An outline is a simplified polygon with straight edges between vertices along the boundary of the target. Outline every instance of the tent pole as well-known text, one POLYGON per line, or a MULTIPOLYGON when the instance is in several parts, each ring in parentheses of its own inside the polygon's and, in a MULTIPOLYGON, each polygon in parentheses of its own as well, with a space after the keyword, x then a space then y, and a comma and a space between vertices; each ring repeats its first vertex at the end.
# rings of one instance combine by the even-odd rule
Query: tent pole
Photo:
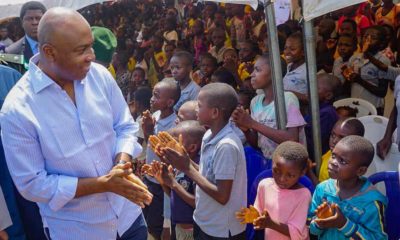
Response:
POLYGON ((277 30, 275 22, 275 16, 273 3, 269 0, 265 0, 264 4, 265 18, 266 23, 267 27, 268 37, 268 45, 270 61, 271 62, 272 78, 273 91, 275 96, 274 102, 275 106, 275 111, 277 122, 278 129, 286 129, 287 120, 283 87, 282 74, 281 64, 281 60, 278 41, 278 37, 277 30))
POLYGON ((309 100, 311 109, 312 125, 313 138, 314 146, 314 158, 317 165, 316 168, 318 174, 321 163, 322 150, 321 152, 321 138, 319 108, 319 100, 317 82, 316 54, 315 35, 313 25, 313 21, 304 21, 304 31, 305 47, 306 59, 308 82, 309 100))

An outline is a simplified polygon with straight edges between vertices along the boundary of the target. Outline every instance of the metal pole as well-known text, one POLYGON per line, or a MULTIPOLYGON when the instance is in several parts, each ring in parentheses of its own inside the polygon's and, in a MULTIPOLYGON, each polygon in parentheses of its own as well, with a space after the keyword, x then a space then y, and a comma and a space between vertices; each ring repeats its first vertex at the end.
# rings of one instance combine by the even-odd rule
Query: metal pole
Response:
POLYGON ((316 54, 315 37, 313 25, 313 21, 304 21, 304 32, 305 46, 306 60, 308 80, 309 102, 310 102, 312 121, 312 127, 314 147, 314 158, 317 165, 317 173, 319 173, 321 162, 322 151, 321 150, 320 125, 319 106, 319 102, 317 82, 316 73, 317 75, 316 60, 316 54))
POLYGON ((271 64, 272 76, 273 90, 275 97, 274 101, 275 107, 275 112, 277 123, 278 129, 286 129, 287 120, 284 94, 282 77, 281 60, 278 41, 278 37, 275 19, 274 7, 271 0, 266 0, 264 3, 265 19, 267 27, 268 35, 268 43, 269 55, 271 64))

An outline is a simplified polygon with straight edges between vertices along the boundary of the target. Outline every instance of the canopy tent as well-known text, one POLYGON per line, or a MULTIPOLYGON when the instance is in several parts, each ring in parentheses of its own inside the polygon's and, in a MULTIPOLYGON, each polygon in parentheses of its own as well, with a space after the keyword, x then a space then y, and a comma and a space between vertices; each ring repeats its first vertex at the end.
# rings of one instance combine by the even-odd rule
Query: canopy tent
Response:
MULTIPOLYGON (((62 6, 78 10, 86 6, 91 5, 97 3, 101 3, 107 1, 111 1, 109 0, 36 0, 42 2, 48 8, 59 6, 62 6)), ((0 3, 0 19, 12 17, 18 17, 20 12, 21 7, 24 3, 30 1, 28 0, 1 0, 0 3)))

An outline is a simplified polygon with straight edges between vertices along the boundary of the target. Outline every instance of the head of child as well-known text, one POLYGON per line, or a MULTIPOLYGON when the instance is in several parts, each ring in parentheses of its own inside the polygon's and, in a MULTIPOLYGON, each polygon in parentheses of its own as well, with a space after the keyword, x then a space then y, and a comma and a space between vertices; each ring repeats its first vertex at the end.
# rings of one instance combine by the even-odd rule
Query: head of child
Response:
POLYGON ((193 63, 193 58, 192 54, 186 51, 178 51, 176 52, 175 52, 171 59, 170 64, 171 71, 172 75, 177 82, 181 84, 181 83, 185 83, 190 81, 190 73, 192 69, 193 63))
POLYGON ((179 109, 177 114, 177 118, 175 121, 176 124, 178 124, 181 122, 189 120, 197 120, 197 114, 198 102, 194 100, 192 101, 188 101, 183 104, 182 105, 179 109))
POLYGON ((240 90, 238 93, 238 99, 239 105, 243 107, 245 110, 249 110, 250 108, 251 101, 254 96, 255 96, 254 92, 246 90, 240 90))
POLYGON ((340 85, 340 80, 336 77, 327 73, 317 74, 318 91, 319 101, 321 103, 331 103, 333 102, 338 89, 340 85))
POLYGON ((162 49, 164 43, 164 39, 159 35, 156 34, 152 36, 152 45, 155 52, 160 52, 162 49))
POLYGON ((209 78, 211 78, 212 74, 214 73, 218 66, 217 59, 214 57, 209 53, 204 53, 206 54, 201 55, 200 62, 200 70, 204 77, 209 78))
POLYGON ((235 89, 237 88, 237 85, 234 77, 232 73, 227 69, 223 67, 219 68, 212 74, 210 81, 212 83, 220 82, 221 83, 225 83, 231 86, 235 89))
POLYGON ((391 47, 395 45, 396 38, 395 37, 395 31, 393 27, 391 25, 387 24, 381 24, 383 32, 384 30, 385 36, 385 41, 383 45, 386 47, 391 47))
POLYGON ((201 14, 200 9, 198 6, 192 6, 189 11, 189 17, 193 19, 197 19, 200 15, 201 14))
POLYGON ((258 56, 256 63, 255 63, 253 72, 251 74, 251 84, 254 89, 268 89, 273 86, 272 85, 272 79, 270 62, 269 57, 268 55, 263 55, 259 57, 258 56))
POLYGON ((142 85, 142 84, 145 80, 145 70, 140 67, 136 67, 133 72, 131 78, 131 83, 135 85, 133 86, 138 86, 142 85))
POLYGON ((255 10, 251 9, 250 15, 251 17, 252 22, 253 20, 253 24, 257 24, 258 23, 262 20, 262 16, 264 15, 264 9, 262 5, 260 4, 259 4, 257 9, 255 10))
POLYGON ((204 26, 203 21, 202 21, 198 19, 194 21, 194 23, 191 30, 192 30, 193 34, 196 36, 200 36, 204 34, 204 26))
POLYGON ((198 97, 198 120, 203 126, 211 128, 212 132, 215 128, 224 126, 228 123, 232 113, 238 105, 238 99, 237 95, 235 91, 232 87, 227 84, 223 83, 211 83, 204 86, 200 91, 198 97))
POLYGON ((359 136, 352 135, 344 138, 338 142, 332 152, 332 156, 329 162, 328 167, 328 171, 330 178, 340 181, 344 182, 353 180, 358 178, 365 174, 368 168, 374 157, 374 148, 372 144, 368 140, 363 137, 359 136))
POLYGON ((334 20, 330 18, 325 18, 321 20, 318 26, 318 34, 324 38, 324 40, 325 40, 329 39, 332 33, 335 29, 336 25, 334 20))
POLYGON ((152 111, 154 112, 160 110, 162 115, 165 112, 173 112, 173 107, 179 99, 180 97, 180 90, 179 86, 175 80, 171 79, 165 79, 157 83, 154 87, 152 96, 150 102, 150 106, 152 111))
POLYGON ((356 36, 357 34, 357 24, 354 20, 350 19, 347 19, 343 21, 339 29, 339 33, 342 35, 343 34, 351 35, 352 36, 356 36))
POLYGON ((358 40, 357 39, 356 35, 345 34, 341 34, 338 40, 338 44, 337 46, 339 55, 341 56, 344 61, 348 61, 357 49, 358 40))
POLYGON ((176 28, 177 23, 176 22, 176 18, 172 18, 170 17, 166 19, 165 24, 165 31, 167 31, 167 32, 175 30, 176 28))
POLYGON ((273 163, 272 170, 272 174, 275 182, 278 187, 282 189, 295 189, 299 188, 298 182, 301 176, 305 174, 307 166, 308 156, 307 151, 304 146, 299 143, 290 141, 287 141, 280 144, 274 151, 272 159, 273 163))
POLYGON ((217 47, 218 48, 222 48, 224 46, 226 39, 225 30, 221 28, 215 28, 212 32, 211 38, 213 45, 217 47))
POLYGON ((385 44, 386 41, 385 36, 385 32, 382 26, 373 26, 366 29, 362 39, 363 46, 368 40, 369 42, 369 46, 367 51, 372 54, 376 54, 378 52, 382 50, 386 47, 385 44))
POLYGON ((357 117, 358 110, 357 108, 353 108, 349 106, 341 106, 336 108, 336 112, 338 115, 340 119, 355 118, 357 117))
POLYGON ((250 40, 247 40, 239 44, 239 58, 241 62, 252 62, 258 53, 259 53, 258 44, 250 40))
POLYGON ((195 120, 187 120, 179 123, 176 127, 171 130, 171 134, 178 142, 179 136, 180 135, 182 135, 182 144, 188 154, 191 158, 193 161, 195 157, 196 158, 200 150, 201 146, 202 139, 206 131, 206 129, 202 126, 201 126, 199 122, 195 120))
POLYGON ((138 89, 130 94, 129 93, 130 98, 126 101, 128 102, 131 113, 133 116, 137 116, 141 114, 143 112, 150 109, 150 100, 152 96, 152 90, 148 87, 139 87, 138 89))
POLYGON ((286 40, 284 51, 285 58, 288 64, 292 63, 295 64, 299 64, 303 62, 304 62, 305 56, 303 46, 303 37, 301 33, 300 32, 296 32, 292 34, 291 34, 286 40))
POLYGON ((167 43, 164 48, 164 51, 167 58, 169 61, 172 58, 174 51, 176 47, 175 44, 171 43, 167 43))
POLYGON ((223 53, 223 62, 225 63, 231 61, 235 63, 237 63, 239 58, 238 59, 238 55, 235 49, 231 48, 227 48, 223 53))
POLYGON ((244 10, 245 5, 237 4, 233 4, 232 7, 232 14, 237 17, 243 17, 245 13, 244 10))
POLYGON ((332 151, 338 142, 345 137, 350 135, 363 136, 364 136, 365 130, 364 126, 358 119, 354 118, 349 118, 347 119, 339 119, 334 126, 331 133, 329 141, 329 146, 331 151, 332 151))

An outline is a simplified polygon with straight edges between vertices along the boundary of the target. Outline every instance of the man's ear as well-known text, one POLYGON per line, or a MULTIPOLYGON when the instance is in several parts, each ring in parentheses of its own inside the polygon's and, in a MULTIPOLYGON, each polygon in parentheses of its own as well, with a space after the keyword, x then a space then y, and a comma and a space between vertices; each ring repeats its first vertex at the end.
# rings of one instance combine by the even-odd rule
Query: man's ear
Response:
POLYGON ((357 176, 361 176, 365 174, 367 171, 368 167, 364 166, 362 166, 358 168, 357 172, 357 176))
POLYGON ((42 45, 41 46, 42 54, 43 54, 47 57, 45 58, 52 60, 50 61, 54 61, 55 57, 55 50, 53 46, 47 43, 46 43, 42 45))

